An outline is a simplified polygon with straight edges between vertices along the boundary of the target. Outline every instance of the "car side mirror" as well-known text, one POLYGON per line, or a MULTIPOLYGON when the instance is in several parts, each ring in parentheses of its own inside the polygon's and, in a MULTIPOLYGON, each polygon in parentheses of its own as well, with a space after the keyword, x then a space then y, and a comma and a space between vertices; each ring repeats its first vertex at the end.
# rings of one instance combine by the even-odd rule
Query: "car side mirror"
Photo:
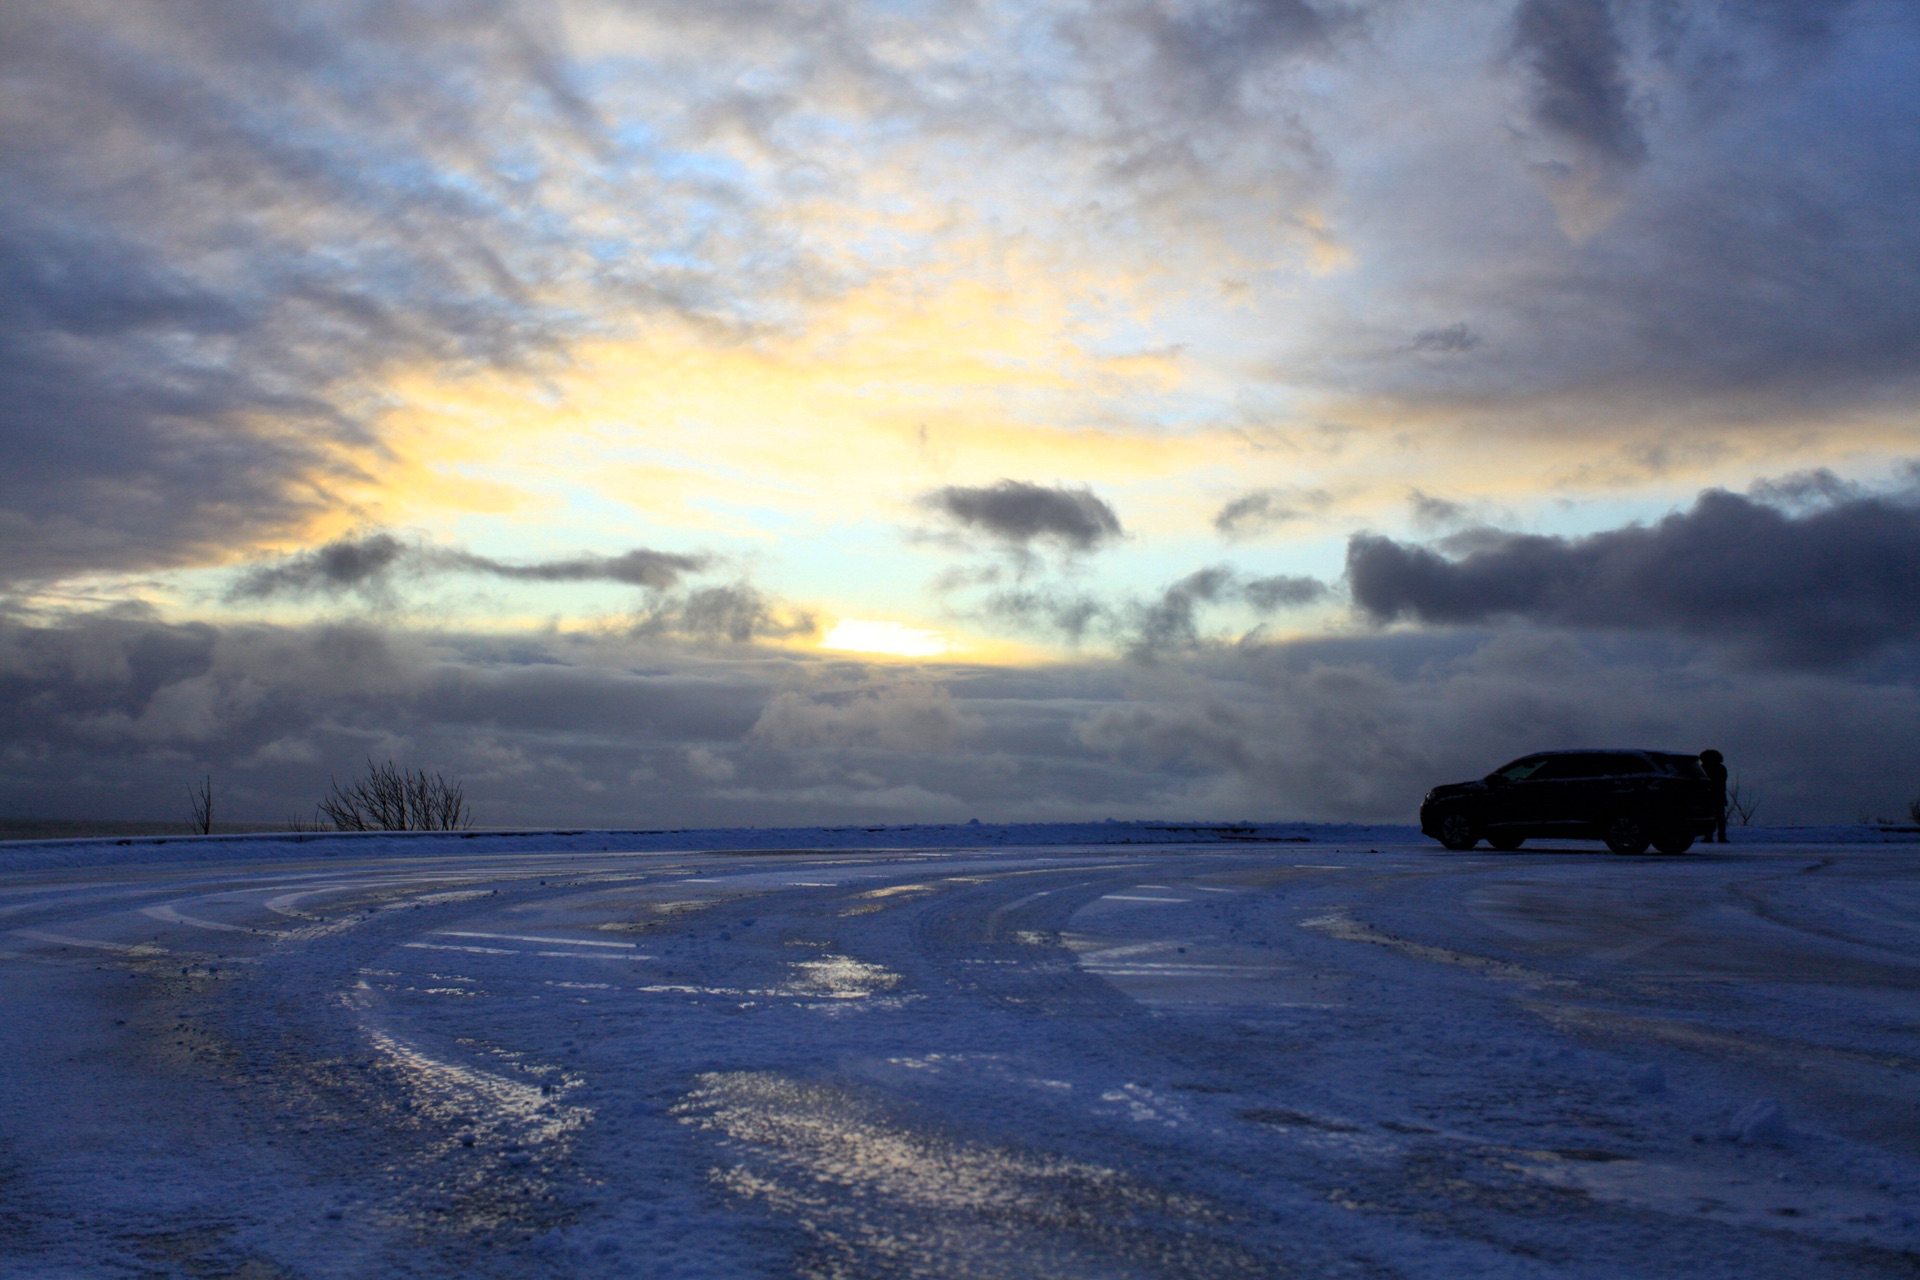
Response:
POLYGON ((1485 780, 1486 784, 1492 787, 1502 787, 1511 785, 1510 780, 1503 775, 1498 773, 1488 776, 1485 780))

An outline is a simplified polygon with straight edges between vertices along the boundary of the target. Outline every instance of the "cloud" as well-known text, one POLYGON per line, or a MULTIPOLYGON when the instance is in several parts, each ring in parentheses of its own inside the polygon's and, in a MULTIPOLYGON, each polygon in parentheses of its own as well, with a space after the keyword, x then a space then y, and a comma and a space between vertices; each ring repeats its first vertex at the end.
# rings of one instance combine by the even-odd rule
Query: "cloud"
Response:
POLYGON ((375 533, 358 537, 341 538, 310 551, 299 552, 278 561, 243 571, 230 586, 227 598, 238 600, 310 595, 319 592, 331 594, 385 585, 387 575, 401 560, 415 554, 409 546, 389 533, 375 533))
POLYGON ((129 2, 104 26, 88 6, 62 2, 0 16, 0 69, 11 89, 0 123, 0 163, 10 180, 0 223, 0 580, 43 579, 95 569, 132 570, 219 561, 256 539, 285 536, 333 506, 342 483, 366 478, 353 461, 378 432, 371 390, 392 363, 517 363, 576 324, 524 282, 561 283, 567 255, 511 209, 529 205, 500 182, 506 133, 529 142, 575 131, 552 60, 530 55, 541 41, 511 4, 465 20, 401 2, 373 18, 344 5, 314 4, 295 16, 265 4, 129 2), (492 109, 532 82, 545 86, 508 131, 492 109), (494 87, 451 110, 458 85, 494 87))
MULTIPOLYGON (((1217 565, 1200 568, 1172 582, 1147 599, 1123 597, 1105 599, 1064 584, 1025 585, 995 590, 986 597, 982 611, 993 619, 1077 645, 1100 640, 1136 661, 1151 662, 1166 656, 1217 644, 1228 638, 1206 628, 1203 614, 1211 606, 1237 606, 1262 616, 1319 603, 1333 595, 1329 585, 1308 576, 1275 575, 1250 578, 1232 566, 1217 565)), ((1240 642, 1258 636, 1258 628, 1248 634, 1230 633, 1240 642)))
POLYGON ((1025 669, 922 663, 908 683, 894 669, 805 651, 723 647, 701 650, 630 635, 422 635, 360 624, 296 627, 172 624, 119 612, 34 624, 0 617, 0 811, 26 817, 174 818, 188 779, 211 773, 225 812, 248 821, 308 814, 332 775, 350 775, 373 753, 462 779, 482 823, 639 826, 982 819, 1127 817, 1411 819, 1420 794, 1433 783, 1477 775, 1523 752, 1560 745, 1717 746, 1763 796, 1763 821, 1851 820, 1861 812, 1899 812, 1920 772, 1920 650, 1909 644, 1866 671, 1726 667, 1708 650, 1654 636, 1599 638, 1546 629, 1373 634, 1168 651, 1150 665, 1092 658, 1025 669))
POLYGON ((983 609, 986 616, 1022 629, 1058 636, 1075 645, 1082 643, 1110 624, 1113 614, 1111 607, 1088 593, 1058 585, 999 588, 987 596, 983 609))
POLYGON ((883 751, 951 751, 982 726, 978 718, 962 711, 947 688, 929 682, 885 686, 833 697, 784 692, 772 697, 748 737, 759 743, 790 750, 818 748, 865 748, 883 751))
POLYGON ((638 547, 615 557, 579 556, 557 560, 513 563, 457 549, 403 541, 391 533, 379 531, 344 538, 240 572, 227 591, 228 600, 252 600, 358 591, 379 595, 389 593, 395 574, 469 573, 522 582, 609 582, 660 590, 676 586, 685 575, 703 570, 713 562, 710 556, 667 553, 638 547))
POLYGON ((1213 523, 1216 531, 1229 538, 1253 537, 1285 523, 1301 519, 1331 503, 1331 495, 1323 490, 1287 490, 1267 488, 1247 492, 1229 501, 1215 515, 1213 523))
POLYGON ((458 551, 432 552, 430 562, 449 569, 479 573, 516 581, 551 582, 605 581, 659 590, 675 586, 686 574, 699 572, 713 563, 710 556, 677 554, 638 548, 614 557, 582 556, 559 560, 518 564, 458 551))
POLYGON ((1247 580, 1240 584, 1240 597, 1259 611, 1268 612, 1310 605, 1327 599, 1332 593, 1331 588, 1320 580, 1307 576, 1275 575, 1247 580))
POLYGON ((1438 528, 1463 523, 1468 517, 1469 511, 1465 504, 1427 494, 1416 488, 1410 492, 1409 502, 1415 524, 1423 528, 1438 528))
POLYGON ((1008 479, 983 487, 950 486, 924 496, 922 503, 967 530, 982 533, 1025 550, 1037 542, 1051 542, 1073 551, 1090 552, 1125 535, 1115 511, 1088 488, 1042 485, 1008 479))
POLYGON ((759 639, 786 639, 816 634, 819 621, 812 612, 781 607, 749 584, 738 583, 667 595, 653 601, 633 620, 632 633, 641 637, 676 638, 710 642, 725 641, 741 646, 759 639))
POLYGON ((1920 749, 1901 737, 1920 715, 1913 657, 1869 682, 1804 671, 1728 671, 1690 651, 1645 638, 1596 645, 1560 631, 1359 637, 1211 651, 1177 668, 1156 667, 1157 682, 1090 711, 1077 730, 1091 750, 1159 777, 1195 798, 1184 812, 1258 812, 1265 796, 1329 815, 1412 814, 1427 786, 1477 776, 1520 753, 1552 747, 1635 745, 1690 751, 1716 745, 1767 798, 1761 821, 1792 822, 1823 812, 1849 821, 1862 812, 1893 812, 1920 764, 1920 749))
POLYGON ((1848 433, 1850 415, 1897 415, 1920 384, 1909 356, 1920 325, 1920 228, 1908 214, 1920 185, 1911 140, 1920 109, 1905 70, 1920 47, 1920 11, 1882 4, 1653 5, 1624 0, 1528 0, 1512 7, 1502 46, 1480 51, 1438 38, 1427 63, 1393 38, 1437 37, 1448 10, 1430 9, 1435 25, 1374 22, 1377 55, 1346 87, 1363 95, 1391 65, 1407 71, 1406 91, 1451 99, 1444 118, 1413 118, 1370 134, 1373 145, 1431 157, 1431 165, 1395 165, 1392 179, 1366 183, 1366 212, 1332 226, 1376 277, 1357 291, 1344 282, 1316 298, 1311 329, 1275 360, 1276 381, 1317 386, 1332 402, 1370 408, 1388 434, 1410 413, 1433 425, 1557 449, 1619 451, 1623 470, 1639 474, 1686 456, 1723 462, 1767 432, 1798 441, 1848 433), (1501 111, 1464 88, 1490 63, 1504 70, 1515 110, 1501 111), (1471 173, 1478 194, 1459 196, 1460 175, 1471 173))
MULTIPOLYGON (((1790 509, 1805 509, 1854 501, 1869 496, 1868 490, 1861 484, 1841 478, 1825 467, 1757 481, 1749 487, 1749 496, 1769 506, 1790 509)), ((1909 463, 1908 479, 1915 489, 1920 491, 1920 473, 1913 472, 1909 463)))
POLYGON ((1200 610, 1210 604, 1242 603, 1263 614, 1314 604, 1330 595, 1330 588, 1315 578, 1284 575, 1247 579, 1231 566, 1219 565, 1200 569, 1168 585, 1154 601, 1130 603, 1115 613, 1117 634, 1125 653, 1138 660, 1156 660, 1167 654, 1198 648, 1208 641, 1200 625, 1200 610))
POLYGON ((1840 492, 1823 505, 1799 515, 1723 490, 1707 490, 1691 508, 1656 521, 1571 539, 1477 530, 1458 559, 1375 535, 1356 535, 1349 544, 1346 569, 1355 605, 1376 624, 1406 618, 1434 625, 1478 625, 1507 618, 1557 626, 1671 633, 1733 644, 1771 661, 1810 666, 1843 664, 1920 636, 1920 507, 1911 494, 1859 497, 1840 492))
MULTIPOLYGON (((836 299, 952 261, 957 238, 991 243, 1017 225, 1035 260, 1077 289, 1130 293, 1154 341, 1190 338, 1169 315, 1207 302, 1221 276, 1270 281, 1210 318, 1235 352, 1276 344, 1270 365, 1292 389, 1492 418, 1530 434, 1615 433, 1622 408, 1665 422, 1703 407, 1804 429, 1805 412, 1896 405, 1912 391, 1916 313, 1911 12, 1889 5, 1662 6, 1528 0, 1507 24, 1440 7, 1221 1, 1011 9, 601 3, 448 5, 127 0, 104 25, 92 4, 51 0, 0 15, 0 69, 10 87, 0 153, 0 581, 229 562, 252 546, 282 544, 381 483, 396 380, 546 369, 579 344, 672 318, 724 344, 745 334, 799 334, 836 299), (1534 215, 1538 200, 1506 150, 1500 96, 1466 89, 1503 58, 1523 97, 1523 129, 1560 164, 1634 170, 1609 233, 1572 246, 1534 215), (942 217, 867 235, 874 186, 919 193, 942 217), (1362 290, 1334 270, 1344 249, 1369 265, 1362 290)), ((1106 419, 1105 391, 1082 384, 1062 392, 1061 418, 1106 419)), ((1282 501, 1221 526, 1251 533, 1282 501)), ((1219 403, 1242 401, 1238 355, 1219 403)))
MULTIPOLYGON (((0 15, 0 73, 10 88, 0 119, 0 166, 9 176, 0 211, 0 583, 226 562, 249 546, 292 538, 381 478, 395 371, 417 378, 539 368, 586 336, 602 337, 643 315, 674 315, 715 334, 793 317, 792 298, 832 292, 795 222, 747 199, 753 178, 722 158, 688 164, 686 104, 673 101, 703 59, 695 5, 662 16, 687 25, 657 84, 660 104, 635 99, 633 76, 592 76, 586 63, 622 55, 606 48, 575 49, 552 6, 507 0, 466 11, 410 0, 378 7, 317 0, 296 12, 251 0, 128 0, 104 23, 94 5, 55 0, 0 15)), ((619 5, 585 4, 573 15, 587 29, 619 23, 619 5)), ((748 6, 731 18, 772 28, 782 15, 748 6)))
POLYGON ((1456 354, 1470 351, 1482 345, 1485 340, 1461 321, 1448 326, 1424 329, 1416 333, 1406 350, 1418 353, 1443 354, 1456 354))
POLYGON ((1219 601, 1236 586, 1234 572, 1226 566, 1213 566, 1196 571, 1167 586, 1156 601, 1131 606, 1126 610, 1124 627, 1128 635, 1128 651, 1136 657, 1154 657, 1168 651, 1195 647, 1200 641, 1196 613, 1201 605, 1219 601))
MULTIPOLYGON (((1283 57, 1327 52, 1336 37, 1357 25, 1355 10, 1344 4, 1313 4, 1300 0, 1260 0, 1254 3, 1214 3, 1171 5, 1157 3, 1113 5, 1096 19, 1112 30, 1133 32, 1145 38, 1151 57, 1139 78, 1197 118, 1229 116, 1243 110, 1238 91, 1246 78, 1283 57)), ((1087 35, 1091 23, 1077 29, 1087 35)))
POLYGON ((1530 118, 1539 129, 1572 143, 1584 153, 1618 166, 1637 163, 1647 150, 1631 102, 1632 91, 1625 67, 1626 57, 1611 0, 1522 0, 1515 11, 1511 56, 1525 67, 1530 83, 1530 118))

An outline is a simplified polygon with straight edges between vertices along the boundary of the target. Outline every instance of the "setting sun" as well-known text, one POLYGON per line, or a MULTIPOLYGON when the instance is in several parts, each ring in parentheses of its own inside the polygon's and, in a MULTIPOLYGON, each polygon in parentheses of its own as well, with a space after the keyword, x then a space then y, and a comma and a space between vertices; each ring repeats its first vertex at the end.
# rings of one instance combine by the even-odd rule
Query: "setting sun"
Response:
POLYGON ((946 654, 951 646, 945 636, 936 631, 906 626, 895 622, 857 619, 846 619, 837 623, 821 641, 821 648, 836 650, 907 657, 934 657, 946 654))

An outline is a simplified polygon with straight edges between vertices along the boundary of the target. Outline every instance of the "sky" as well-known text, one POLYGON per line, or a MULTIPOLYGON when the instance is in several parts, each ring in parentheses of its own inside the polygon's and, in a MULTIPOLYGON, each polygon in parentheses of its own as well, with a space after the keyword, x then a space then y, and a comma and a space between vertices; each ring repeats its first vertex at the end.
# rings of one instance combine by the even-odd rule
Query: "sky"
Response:
POLYGON ((190 782, 209 776, 227 819, 305 817, 330 783, 385 758, 463 779, 480 823, 649 826, 1115 818, 1410 820, 1423 790, 1548 746, 1721 748, 1767 822, 1901 816, 1920 783, 1920 9, 1861 0, 1513 0, 980 2, 46 0, 0 13, 0 817, 184 818, 190 782))

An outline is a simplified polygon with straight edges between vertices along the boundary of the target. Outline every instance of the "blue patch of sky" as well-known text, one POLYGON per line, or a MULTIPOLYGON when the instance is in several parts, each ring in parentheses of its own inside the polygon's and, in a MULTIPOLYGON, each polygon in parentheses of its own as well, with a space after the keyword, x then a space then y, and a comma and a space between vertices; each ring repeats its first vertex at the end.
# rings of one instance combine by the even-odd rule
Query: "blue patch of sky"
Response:
POLYGON ((754 172, 734 158, 723 153, 676 148, 666 143, 657 129, 645 120, 627 120, 614 125, 608 132, 609 140, 616 146, 615 156, 603 163, 603 169, 626 168, 636 164, 661 177, 672 180, 696 179, 746 188, 754 185, 754 172))

